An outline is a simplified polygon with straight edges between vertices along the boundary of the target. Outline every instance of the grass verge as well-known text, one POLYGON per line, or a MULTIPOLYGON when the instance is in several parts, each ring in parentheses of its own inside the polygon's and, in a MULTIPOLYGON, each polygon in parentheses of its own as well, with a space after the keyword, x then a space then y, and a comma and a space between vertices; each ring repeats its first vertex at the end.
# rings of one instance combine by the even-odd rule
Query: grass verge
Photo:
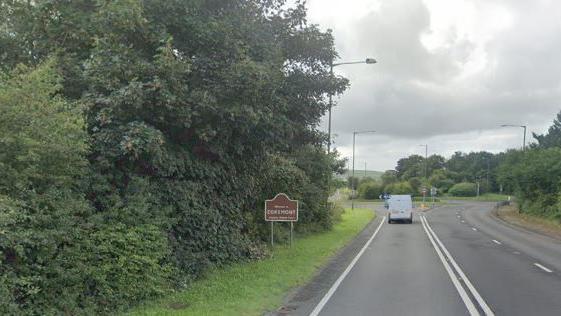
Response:
POLYGON ((512 224, 526 228, 561 240, 561 224, 557 221, 553 219, 541 217, 532 214, 520 213, 517 205, 514 203, 511 205, 503 206, 499 208, 497 215, 502 219, 512 224))
POLYGON ((301 239, 296 239, 293 247, 282 246, 276 246, 271 257, 260 261, 236 264, 209 272, 206 277, 193 283, 188 290, 180 292, 154 303, 146 304, 126 314, 129 315, 260 315, 264 312, 274 310, 282 305, 283 299, 290 290, 308 282, 320 267, 324 265, 333 254, 344 246, 364 228, 374 216, 374 211, 367 209, 347 209, 339 223, 335 224, 332 230, 324 233, 311 235, 301 239))
POLYGON ((444 196, 439 199, 446 200, 459 200, 478 201, 496 202, 503 201, 507 201, 509 197, 508 195, 499 194, 495 193, 485 193, 487 194, 483 194, 478 197, 466 197, 444 196))

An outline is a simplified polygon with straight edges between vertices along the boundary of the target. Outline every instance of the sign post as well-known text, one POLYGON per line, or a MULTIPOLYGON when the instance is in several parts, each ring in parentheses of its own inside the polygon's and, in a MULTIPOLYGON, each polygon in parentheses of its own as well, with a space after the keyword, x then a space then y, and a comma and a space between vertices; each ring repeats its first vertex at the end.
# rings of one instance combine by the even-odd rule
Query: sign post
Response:
POLYGON ((274 244, 274 222, 290 222, 290 246, 292 246, 293 234, 293 223, 298 221, 298 200, 291 200, 287 195, 283 193, 278 193, 273 199, 265 201, 265 221, 271 221, 271 246, 275 245, 274 244))
POLYGON ((431 191, 430 192, 432 199, 432 206, 434 209, 435 203, 435 197, 437 193, 437 188, 433 187, 431 187, 431 191))

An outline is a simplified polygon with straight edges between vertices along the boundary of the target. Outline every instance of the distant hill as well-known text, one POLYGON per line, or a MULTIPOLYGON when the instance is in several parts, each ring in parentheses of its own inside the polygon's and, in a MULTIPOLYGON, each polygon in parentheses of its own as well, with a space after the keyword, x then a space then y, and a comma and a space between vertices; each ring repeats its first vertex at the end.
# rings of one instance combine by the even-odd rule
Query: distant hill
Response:
MULTIPOLYGON (((364 170, 355 169, 355 176, 359 178, 369 177, 375 179, 380 179, 383 173, 382 171, 370 170, 366 170, 366 176, 365 174, 365 170, 363 169, 364 170)), ((346 179, 352 175, 352 170, 349 170, 342 175, 337 175, 337 177, 344 179, 346 179)))

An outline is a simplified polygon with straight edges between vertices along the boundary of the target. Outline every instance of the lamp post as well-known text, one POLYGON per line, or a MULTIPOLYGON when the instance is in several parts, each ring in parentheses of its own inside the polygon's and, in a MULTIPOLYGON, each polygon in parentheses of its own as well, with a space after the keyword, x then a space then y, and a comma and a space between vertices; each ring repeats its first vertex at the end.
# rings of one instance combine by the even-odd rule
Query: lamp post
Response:
MULTIPOLYGON (((337 66, 351 64, 374 64, 378 62, 373 58, 367 58, 363 61, 344 62, 334 63, 333 64, 333 59, 331 60, 330 65, 330 75, 332 79, 333 77, 333 68, 337 66)), ((331 124, 332 118, 331 120, 332 114, 332 93, 329 93, 329 102, 328 117, 329 115, 328 122, 328 153, 330 153, 331 139, 331 124)))
POLYGON ((352 191, 351 196, 352 206, 352 210, 354 210, 354 196, 356 187, 355 184, 355 149, 356 135, 359 134, 375 133, 375 131, 354 131, 353 134, 353 146, 352 167, 352 176, 351 181, 352 191))
POLYGON ((524 129, 523 138, 523 151, 525 151, 526 135, 527 126, 525 125, 518 125, 508 124, 504 124, 500 126, 503 127, 520 127, 524 129))

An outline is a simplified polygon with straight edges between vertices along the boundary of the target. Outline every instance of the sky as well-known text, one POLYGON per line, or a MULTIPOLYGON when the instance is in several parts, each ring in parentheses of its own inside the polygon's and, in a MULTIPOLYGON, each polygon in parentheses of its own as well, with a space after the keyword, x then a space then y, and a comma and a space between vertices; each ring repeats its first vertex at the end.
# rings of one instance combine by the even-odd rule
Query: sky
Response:
MULTIPOLYGON (((544 133, 561 107, 561 1, 532 0, 307 0, 308 21, 325 30, 329 28, 333 30, 337 50, 341 61, 356 61, 371 57, 377 60, 377 64, 342 65, 335 68, 335 74, 347 77, 352 85, 342 96, 335 98, 337 105, 333 108, 332 125, 334 147, 345 157, 352 157, 352 131, 375 130, 375 134, 357 135, 355 165, 357 169, 363 169, 366 161, 368 170, 381 170, 394 169, 397 159, 413 154, 424 154, 424 144, 428 144, 428 153, 448 157, 456 151, 484 151, 496 152, 522 147, 523 129, 512 127, 500 128, 501 124, 528 125, 527 141, 532 141, 531 132, 544 133)), ((327 130, 327 116, 320 127, 327 130)))

